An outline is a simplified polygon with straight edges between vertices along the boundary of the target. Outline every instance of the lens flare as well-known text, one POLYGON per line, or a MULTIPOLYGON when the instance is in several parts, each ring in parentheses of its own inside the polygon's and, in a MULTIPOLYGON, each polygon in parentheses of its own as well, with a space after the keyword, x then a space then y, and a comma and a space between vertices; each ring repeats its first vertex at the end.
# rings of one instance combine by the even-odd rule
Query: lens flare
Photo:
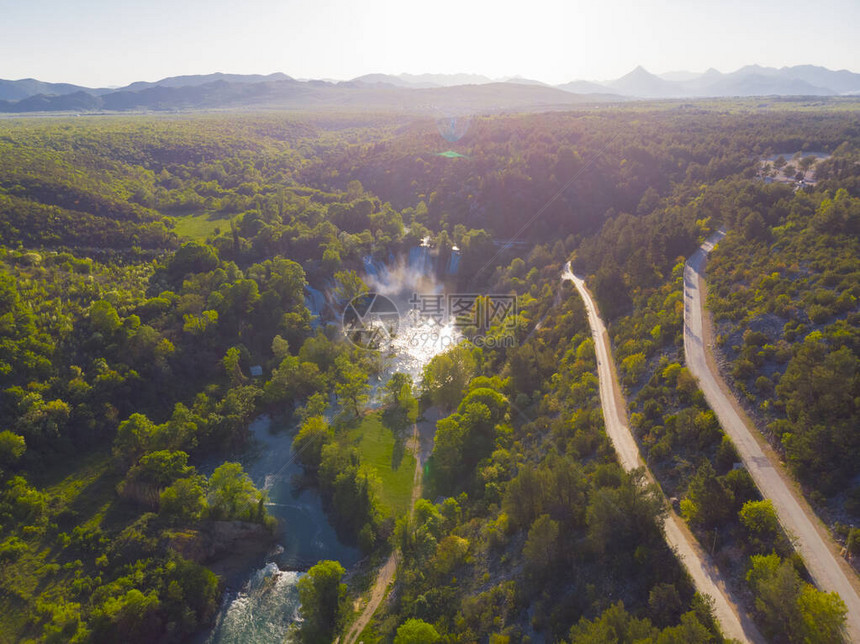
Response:
POLYGON ((436 121, 438 131, 443 138, 450 143, 454 143, 460 140, 468 131, 470 124, 470 119, 464 115, 444 115, 436 121))

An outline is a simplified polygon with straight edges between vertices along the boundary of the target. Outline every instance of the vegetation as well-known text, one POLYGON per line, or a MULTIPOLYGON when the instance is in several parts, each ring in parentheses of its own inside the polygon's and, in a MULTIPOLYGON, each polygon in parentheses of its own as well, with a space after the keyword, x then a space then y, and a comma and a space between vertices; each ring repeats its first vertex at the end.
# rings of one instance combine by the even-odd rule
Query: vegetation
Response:
MULTIPOLYGON (((856 402, 860 391, 857 323, 860 267, 860 199, 842 187, 835 192, 789 193, 746 218, 758 217, 759 223, 737 229, 722 241, 709 264, 710 300, 717 321, 718 345, 728 361, 728 375, 761 424, 772 437, 801 481, 812 489, 816 500, 833 499, 834 509, 844 505, 846 497, 836 498, 860 473, 860 414, 856 402)), ((836 154, 830 164, 836 168, 845 155, 836 154)))
MULTIPOLYGON (((685 628, 717 641, 720 637, 706 603, 701 601, 663 538, 661 523, 662 504, 656 491, 637 473, 628 476, 619 467, 604 432, 597 394, 594 351, 581 302, 567 287, 558 307, 548 309, 534 294, 557 285, 565 253, 554 258, 547 249, 536 256, 550 263, 535 265, 535 280, 522 284, 520 316, 529 321, 546 314, 540 327, 524 345, 496 351, 459 347, 429 363, 427 374, 439 374, 442 367, 467 358, 472 372, 450 415, 437 423, 436 442, 428 466, 426 498, 440 501, 419 500, 412 517, 399 520, 394 536, 402 554, 393 601, 362 635, 363 641, 407 641, 405 633, 419 633, 429 641, 457 641, 489 636, 491 641, 518 641, 539 631, 551 639, 567 639, 573 626, 587 632, 589 619, 604 615, 606 609, 656 615, 661 628, 685 628), (623 597, 624 607, 613 607, 610 596, 623 597)), ((522 270, 517 260, 494 276, 498 286, 522 270)))
MULTIPOLYGON (((310 483, 319 487, 338 535, 376 556, 395 546, 401 551, 395 592, 364 634, 363 641, 572 640, 722 641, 709 605, 695 590, 662 537, 662 497, 640 474, 622 472, 604 432, 597 394, 594 351, 581 302, 557 279, 567 259, 587 275, 610 326, 617 361, 631 404, 631 420, 649 464, 702 541, 755 606, 762 627, 775 638, 835 639, 845 614, 838 599, 810 586, 768 503, 760 498, 680 359, 683 258, 719 223, 732 229, 712 261, 712 304, 736 387, 750 399, 801 479, 849 514, 859 508, 860 491, 838 494, 856 479, 858 183, 856 112, 760 111, 704 104, 477 118, 453 158, 440 157, 433 123, 400 117, 255 115, 9 120, 0 124, 0 560, 0 639, 47 641, 183 641, 211 623, 223 588, 194 544, 229 521, 263 532, 272 527, 265 496, 235 461, 253 417, 265 412, 299 419, 293 450, 310 483), (365 257, 386 262, 426 238, 440 267, 458 251, 459 272, 446 278, 448 290, 516 295, 517 309, 506 322, 463 328, 466 341, 427 363, 419 383, 397 374, 382 387, 383 409, 370 410, 370 384, 384 371, 381 356, 350 346, 327 323, 339 305, 369 288, 361 279, 365 257), (818 166, 819 183, 802 191, 758 183, 759 157, 805 148, 835 152, 818 166), (414 462, 404 449, 413 424, 430 405, 442 411, 420 501, 408 516, 414 462), (305 306, 309 287, 325 295, 322 308, 305 306), (521 233, 525 214, 542 213, 521 233)), ((300 583, 304 641, 330 641, 350 616, 342 566, 328 561, 314 565, 300 583)))
MULTIPOLYGON (((187 121, 121 120, 67 130, 64 123, 4 125, 1 191, 3 248, 0 252, 0 350, 2 496, 3 600, 12 609, 2 621, 3 638, 115 641, 181 640, 210 621, 218 604, 219 586, 192 544, 211 531, 211 522, 244 521, 271 526, 263 495, 236 463, 225 463, 205 477, 195 464, 241 447, 251 417, 272 407, 295 408, 312 395, 337 390, 359 407, 368 374, 340 355, 346 350, 321 333, 312 333, 304 304, 305 270, 281 255, 239 264, 221 248, 198 241, 183 243, 171 232, 173 215, 200 207, 214 214, 226 212, 230 249, 242 249, 240 221, 231 216, 259 207, 285 213, 291 197, 282 186, 299 156, 284 142, 235 134, 229 121, 210 122, 202 135, 187 121), (49 472, 89 454, 98 455, 98 470, 69 471, 63 493, 52 493, 49 472), (248 378, 251 364, 266 365, 264 380, 248 378), (193 188, 207 181, 212 192, 205 198, 193 188)), ((343 492, 331 496, 348 505, 343 492)))
POLYGON ((828 642, 839 641, 846 612, 845 606, 835 593, 826 594, 815 589, 812 585, 802 581, 796 570, 789 562, 781 561, 777 554, 753 556, 751 569, 747 574, 747 579, 756 597, 755 603, 765 625, 767 634, 772 638, 792 642, 828 642))
MULTIPOLYGON (((594 242, 583 245, 576 261, 596 274, 594 282, 597 295, 615 317, 611 327, 620 372, 631 401, 631 423, 649 463, 667 494, 680 499, 679 510, 740 593, 746 577, 755 594, 761 590, 747 573, 757 559, 769 553, 786 558, 795 576, 804 574, 767 501, 763 502, 745 469, 736 469, 737 456, 682 361, 683 257, 666 256, 644 273, 635 269, 629 256, 623 270, 616 252, 616 241, 636 233, 640 246, 651 246, 666 233, 661 226, 673 221, 676 233, 686 230, 688 255, 699 239, 719 224, 731 229, 709 264, 710 303, 720 323, 718 345, 732 347, 737 357, 731 369, 737 387, 771 419, 770 431, 783 438, 784 448, 801 479, 833 494, 835 481, 843 484, 856 474, 856 412, 848 401, 856 397, 857 347, 851 343, 851 315, 857 312, 851 277, 856 277, 857 239, 847 234, 854 200, 843 188, 832 194, 825 189, 812 192, 793 191, 786 185, 765 185, 732 178, 694 191, 679 189, 650 215, 649 226, 632 219, 626 226, 634 233, 607 224, 594 242), (814 329, 800 306, 812 306, 816 290, 833 305, 814 329), (818 217, 838 201, 844 215, 835 218, 834 233, 825 232, 818 217), (798 333, 791 334, 797 322, 775 323, 780 305, 804 319, 798 333), (829 295, 825 296, 818 271, 827 271, 832 261, 829 295), (827 440, 838 441, 840 456, 826 449, 827 440), (804 472, 803 465, 814 461, 821 467, 804 472), (777 364, 785 365, 784 378, 775 373, 777 364), (835 325, 825 337, 826 319, 835 325), (600 275, 616 275, 604 285, 600 275), (833 336, 846 339, 844 344, 830 341, 833 336), (737 558, 738 548, 751 558, 737 558), (826 356, 840 349, 839 358, 826 356)), ((826 606, 831 599, 834 624, 841 623, 840 602, 809 586, 810 602, 826 606)), ((794 624, 804 621, 799 604, 793 600, 781 605, 794 624)), ((792 637, 812 637, 797 627, 792 637)), ((844 146, 833 158, 848 152, 844 146)))
POLYGON ((312 567, 305 576, 300 579, 298 585, 303 621, 300 631, 301 641, 310 644, 326 644, 331 642, 340 625, 344 611, 344 602, 346 595, 346 585, 340 582, 345 570, 337 561, 321 561, 312 567))

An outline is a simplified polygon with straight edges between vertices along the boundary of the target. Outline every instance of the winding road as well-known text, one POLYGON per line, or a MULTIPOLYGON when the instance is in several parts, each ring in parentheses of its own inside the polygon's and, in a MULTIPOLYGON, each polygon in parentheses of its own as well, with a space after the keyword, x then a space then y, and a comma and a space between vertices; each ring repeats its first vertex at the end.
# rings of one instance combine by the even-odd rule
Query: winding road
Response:
MULTIPOLYGON (((744 642, 764 642, 763 638, 751 620, 731 600, 719 572, 701 548, 681 518, 677 516, 666 501, 669 510, 664 526, 667 541, 690 575, 698 591, 713 598, 715 613, 725 636, 744 642)), ((614 370, 608 333, 599 315, 596 305, 582 279, 573 274, 568 261, 561 279, 572 281, 585 304, 594 341, 598 367, 599 389, 607 433, 617 453, 622 467, 627 471, 640 467, 645 467, 635 440, 626 422, 626 405, 614 370)), ((646 469, 649 479, 654 482, 653 475, 646 469)))
POLYGON ((712 357, 706 348, 711 343, 704 311, 705 291, 704 272, 707 255, 726 233, 720 231, 711 236, 686 263, 684 275, 684 346, 687 366, 697 379, 707 401, 734 444, 743 462, 764 497, 771 500, 781 523, 790 536, 812 577, 820 589, 838 593, 848 608, 846 630, 851 641, 860 642, 860 597, 857 577, 835 552, 836 545, 799 491, 782 469, 776 454, 758 433, 720 376, 712 357))

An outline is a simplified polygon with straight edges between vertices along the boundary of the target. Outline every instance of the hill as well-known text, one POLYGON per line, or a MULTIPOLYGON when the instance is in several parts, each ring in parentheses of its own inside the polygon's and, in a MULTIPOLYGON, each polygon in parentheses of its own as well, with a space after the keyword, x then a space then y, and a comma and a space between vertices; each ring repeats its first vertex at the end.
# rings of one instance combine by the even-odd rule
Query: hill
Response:
POLYGON ((810 65, 777 68, 748 65, 730 73, 723 73, 712 68, 701 74, 683 71, 657 75, 640 66, 618 79, 598 82, 578 80, 552 86, 537 80, 514 76, 498 82, 476 74, 366 74, 347 81, 297 80, 283 73, 265 75, 220 73, 168 77, 154 82, 138 81, 117 89, 97 89, 62 83, 47 83, 32 79, 0 80, 0 113, 129 111, 257 108, 308 109, 353 108, 433 112, 453 106, 484 112, 494 112, 514 109, 531 111, 587 101, 617 101, 631 98, 646 99, 775 96, 831 96, 860 94, 860 74, 810 65), (439 92, 439 96, 426 95, 427 89, 439 92), (530 95, 522 90, 527 86, 534 90, 530 95))

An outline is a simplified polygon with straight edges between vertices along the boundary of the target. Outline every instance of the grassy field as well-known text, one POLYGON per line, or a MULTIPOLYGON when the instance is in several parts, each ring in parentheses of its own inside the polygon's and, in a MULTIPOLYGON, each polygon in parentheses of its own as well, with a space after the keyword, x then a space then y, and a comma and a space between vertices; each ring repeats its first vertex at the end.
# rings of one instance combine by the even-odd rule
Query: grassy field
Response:
POLYGON ((381 480, 381 501, 397 515, 402 515, 408 511, 411 498, 411 490, 414 474, 415 458, 405 450, 405 436, 398 439, 389 428, 385 426, 379 413, 371 413, 364 417, 360 423, 349 431, 348 438, 360 450, 362 462, 374 469, 381 480))
POLYGON ((213 237, 216 233, 216 228, 222 231, 229 230, 230 224, 230 220, 229 216, 220 216, 209 214, 191 214, 174 217, 176 224, 175 230, 180 236, 199 241, 204 241, 208 238, 213 237))

